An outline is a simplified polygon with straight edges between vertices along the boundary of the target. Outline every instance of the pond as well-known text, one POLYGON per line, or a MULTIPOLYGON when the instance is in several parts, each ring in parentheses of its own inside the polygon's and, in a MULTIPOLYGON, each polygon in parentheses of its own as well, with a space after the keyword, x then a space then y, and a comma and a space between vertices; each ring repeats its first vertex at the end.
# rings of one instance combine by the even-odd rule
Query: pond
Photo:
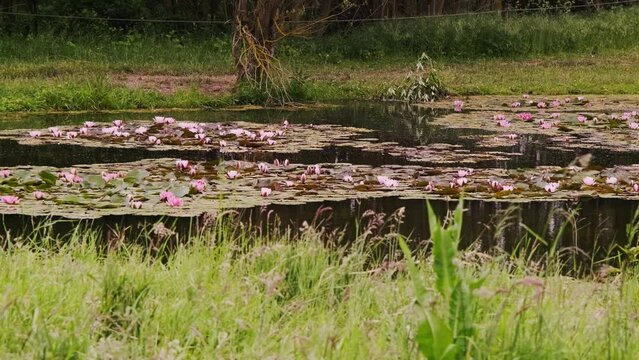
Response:
POLYGON ((0 194, 7 198, 0 206, 5 230, 30 227, 44 219, 72 219, 110 226, 174 219, 188 227, 214 211, 241 209, 242 222, 266 229, 270 226, 287 227, 299 232, 308 223, 328 230, 343 229, 346 241, 367 226, 381 233, 395 228, 391 222, 402 222, 396 228, 416 245, 428 239, 425 199, 429 199, 438 214, 444 216, 462 196, 465 200, 463 243, 487 250, 497 247, 512 252, 524 238, 534 238, 533 233, 566 249, 580 249, 579 257, 592 260, 608 256, 615 245, 628 243, 625 226, 632 221, 639 199, 639 144, 632 104, 624 103, 624 110, 606 108, 607 99, 591 101, 577 99, 545 100, 557 108, 545 110, 538 101, 521 100, 522 107, 494 102, 454 112, 450 103, 422 106, 383 102, 351 102, 322 106, 287 109, 261 109, 80 114, 51 114, 6 118, 0 124, 0 194), (175 204, 167 200, 167 192, 176 197, 175 204), (520 120, 523 113, 529 113, 531 119, 520 120), (39 200, 32 193, 41 192, 39 200))

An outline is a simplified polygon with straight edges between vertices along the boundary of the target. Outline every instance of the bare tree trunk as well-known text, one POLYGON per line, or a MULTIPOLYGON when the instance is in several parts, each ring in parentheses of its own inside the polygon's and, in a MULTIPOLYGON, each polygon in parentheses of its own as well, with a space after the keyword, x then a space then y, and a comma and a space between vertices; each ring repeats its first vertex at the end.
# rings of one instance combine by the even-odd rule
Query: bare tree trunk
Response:
POLYGON ((259 82, 268 77, 274 55, 274 46, 278 32, 275 24, 283 0, 255 0, 255 5, 249 8, 248 0, 236 0, 232 53, 237 74, 238 80, 252 79, 259 82))

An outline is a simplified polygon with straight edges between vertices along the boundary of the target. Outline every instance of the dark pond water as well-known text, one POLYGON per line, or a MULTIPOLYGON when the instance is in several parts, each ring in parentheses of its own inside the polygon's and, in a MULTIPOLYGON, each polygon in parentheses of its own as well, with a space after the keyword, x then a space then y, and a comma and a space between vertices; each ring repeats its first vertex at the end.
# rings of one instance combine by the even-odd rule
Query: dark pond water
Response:
MULTIPOLYGON (((319 108, 290 110, 194 111, 181 111, 87 114, 72 114, 35 115, 16 118, 8 118, 0 120, 0 129, 43 128, 51 126, 81 124, 85 121, 109 122, 115 119, 132 120, 149 120, 156 115, 172 116, 179 120, 203 122, 246 121, 260 123, 280 123, 285 120, 299 124, 333 124, 371 129, 373 133, 366 136, 408 147, 438 143, 454 144, 472 152, 485 151, 501 151, 514 154, 509 160, 489 161, 479 161, 474 167, 493 167, 504 168, 533 167, 543 165, 565 166, 578 156, 588 153, 593 153, 593 165, 607 166, 611 164, 620 165, 639 163, 639 152, 615 152, 594 148, 563 150, 549 147, 544 136, 538 135, 522 136, 515 147, 478 148, 474 139, 468 136, 491 134, 488 130, 448 128, 431 124, 432 119, 450 112, 446 110, 425 108, 400 103, 362 102, 350 102, 344 104, 319 108)), ((38 147, 20 145, 11 140, 0 140, 0 166, 33 165, 48 165, 61 167, 81 164, 135 161, 148 158, 179 157, 193 160, 216 159, 221 155, 216 151, 154 151, 139 149, 89 149, 63 144, 38 147)), ((346 162, 377 166, 387 164, 409 164, 407 160, 400 157, 365 151, 350 147, 329 147, 318 151, 302 151, 296 154, 275 154, 225 155, 248 160, 271 161, 276 158, 288 158, 292 161, 304 163, 333 162, 346 162)), ((426 160, 411 163, 427 166, 437 165, 426 160)))
MULTIPOLYGON (((317 109, 221 111, 169 111, 161 113, 133 113, 78 115, 42 115, 0 120, 0 128, 43 128, 56 125, 79 124, 85 121, 111 121, 117 118, 125 120, 150 119, 155 115, 173 116, 179 120, 204 122, 211 121, 246 121, 262 123, 280 123, 285 119, 292 123, 319 124, 334 124, 372 129, 375 133, 365 136, 398 143, 407 147, 440 143, 457 144, 470 151, 496 150, 516 154, 508 160, 479 162, 475 167, 528 168, 543 165, 565 166, 580 154, 593 153, 593 164, 607 167, 639 163, 639 153, 610 151, 589 148, 564 150, 550 149, 543 135, 523 136, 516 146, 480 150, 471 135, 491 134, 489 131, 473 129, 454 129, 431 125, 431 120, 447 112, 395 103, 369 103, 355 102, 317 109)), ((615 243, 626 243, 625 225, 629 223, 637 207, 637 203, 625 200, 584 199, 570 202, 533 202, 517 205, 501 202, 467 201, 463 236, 465 244, 478 243, 484 250, 498 247, 511 251, 519 240, 530 234, 522 224, 533 230, 545 239, 557 239, 563 248, 581 248, 587 253, 601 259, 615 243), (577 211, 570 228, 561 236, 557 235, 566 220, 565 211, 577 211), (506 209, 515 205, 509 222, 499 231, 495 230, 506 209)), ((417 244, 428 238, 425 202, 420 200, 403 200, 394 198, 328 203, 317 203, 298 206, 273 206, 245 211, 242 215, 246 221, 263 224, 276 213, 282 226, 298 229, 304 221, 312 222, 320 207, 328 207, 321 224, 329 229, 346 228, 347 238, 353 238, 356 227, 355 221, 367 210, 389 214, 404 206, 405 210, 400 230, 417 244)), ((140 149, 103 149, 64 145, 24 146, 10 140, 0 140, 0 166, 33 165, 70 166, 75 164, 125 162, 149 158, 176 157, 195 160, 216 159, 221 155, 215 151, 177 151, 163 152, 140 149)), ((275 158, 288 158, 292 161, 305 163, 344 162, 377 166, 387 164, 409 164, 406 159, 381 153, 366 152, 350 147, 329 147, 318 151, 302 151, 296 154, 270 154, 224 155, 249 160, 271 161, 275 158)), ((104 224, 128 225, 157 219, 129 217, 107 217, 98 221, 104 224)), ((5 216, 4 226, 12 228, 28 225, 32 220, 21 216, 5 216)), ((455 204, 434 200, 433 205, 441 216, 455 204)), ((427 160, 415 164, 430 165, 427 160)), ((193 221, 182 219, 183 225, 193 221)))
MULTIPOLYGON (((578 266, 582 272, 620 252, 618 245, 627 245, 626 227, 631 221, 639 203, 620 199, 583 199, 576 201, 548 202, 533 202, 518 204, 503 202, 466 201, 463 219, 462 246, 475 248, 490 253, 512 253, 521 248, 531 250, 535 245, 539 247, 533 256, 540 256, 554 244, 564 252, 562 256, 569 266, 578 266), (546 243, 534 241, 539 235, 546 243)), ((376 242, 391 230, 404 234, 415 248, 427 248, 429 236, 426 201, 420 200, 405 200, 391 197, 385 198, 316 203, 292 206, 273 205, 240 211, 237 219, 254 231, 266 233, 275 229, 296 233, 304 230, 304 223, 327 232, 339 232, 341 241, 347 243, 355 239, 366 229, 372 230, 368 241, 376 242), (400 209, 402 216, 395 217, 400 209)), ((153 224, 160 222, 176 231, 175 242, 185 238, 206 226, 208 215, 195 218, 181 218, 126 216, 109 216, 93 220, 73 221, 56 218, 36 218, 20 215, 3 215, 0 238, 11 238, 11 234, 28 234, 37 229, 50 226, 53 219, 52 234, 60 235, 70 233, 79 223, 100 229, 107 238, 124 228, 132 239, 143 231, 149 231, 153 224)), ((458 205, 457 201, 434 200, 429 203, 442 219, 458 205)))

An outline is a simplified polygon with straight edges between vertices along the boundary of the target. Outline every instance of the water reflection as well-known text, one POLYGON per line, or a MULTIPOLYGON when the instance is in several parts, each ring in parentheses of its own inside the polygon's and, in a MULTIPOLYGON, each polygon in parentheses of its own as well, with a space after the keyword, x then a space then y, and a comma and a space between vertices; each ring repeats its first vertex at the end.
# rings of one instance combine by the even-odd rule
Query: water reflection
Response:
MULTIPOLYGON (((529 249, 536 243, 541 253, 555 244, 570 265, 586 268, 620 250, 615 244, 628 244, 628 239, 625 230, 638 206, 637 202, 617 199, 583 199, 576 201, 548 202, 544 201, 516 204, 501 202, 466 201, 463 219, 462 247, 472 246, 486 252, 511 253, 521 247, 529 249)), ((397 198, 374 199, 313 203, 292 206, 274 205, 241 211, 239 216, 242 224, 256 231, 273 232, 273 226, 296 233, 304 231, 305 223, 327 232, 343 231, 342 241, 351 242, 368 227, 372 236, 387 234, 398 223, 393 220, 393 215, 403 208, 401 222, 396 230, 409 238, 413 248, 427 247, 429 236, 426 203, 422 200, 404 200, 397 198)), ((179 238, 184 239, 210 222, 210 214, 195 218, 186 218, 123 216, 107 216, 96 220, 60 221, 53 226, 53 233, 65 234, 79 224, 90 224, 93 228, 105 229, 105 242, 111 229, 127 229, 138 235, 144 223, 148 227, 159 221, 177 229, 179 238)), ((21 215, 3 215, 0 236, 8 238, 20 228, 20 233, 29 233, 44 223, 62 219, 37 218, 21 215)), ((457 201, 433 200, 430 205, 442 219, 457 206, 457 201)))

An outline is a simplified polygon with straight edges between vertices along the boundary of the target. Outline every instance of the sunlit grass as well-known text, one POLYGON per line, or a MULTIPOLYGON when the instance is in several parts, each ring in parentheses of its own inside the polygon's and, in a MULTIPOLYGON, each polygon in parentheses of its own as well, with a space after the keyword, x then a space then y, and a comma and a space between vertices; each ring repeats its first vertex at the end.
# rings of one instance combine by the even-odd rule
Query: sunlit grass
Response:
MULTIPOLYGON (((104 251, 96 231, 77 231, 60 243, 44 233, 28 237, 13 236, 13 243, 0 252, 0 353, 2 357, 90 358, 208 358, 212 354, 224 358, 416 358, 415 331, 423 316, 414 302, 413 288, 400 256, 391 252, 379 259, 360 246, 341 249, 324 245, 329 237, 312 231, 300 236, 276 235, 261 237, 233 233, 228 225, 219 225, 168 253, 158 254, 149 244, 159 245, 157 239, 138 246, 126 242, 111 242, 111 251, 104 251)), ((592 278, 574 279, 553 271, 537 271, 521 259, 500 255, 486 257, 467 250, 461 257, 467 271, 488 277, 477 293, 475 315, 477 334, 471 346, 475 354, 485 358, 584 359, 621 358, 639 351, 639 328, 634 315, 639 302, 639 277, 632 271, 599 282, 592 278)), ((431 260, 418 254, 418 268, 428 289, 434 288, 431 260)), ((443 306, 436 292, 428 291, 429 305, 435 313, 443 306)))

